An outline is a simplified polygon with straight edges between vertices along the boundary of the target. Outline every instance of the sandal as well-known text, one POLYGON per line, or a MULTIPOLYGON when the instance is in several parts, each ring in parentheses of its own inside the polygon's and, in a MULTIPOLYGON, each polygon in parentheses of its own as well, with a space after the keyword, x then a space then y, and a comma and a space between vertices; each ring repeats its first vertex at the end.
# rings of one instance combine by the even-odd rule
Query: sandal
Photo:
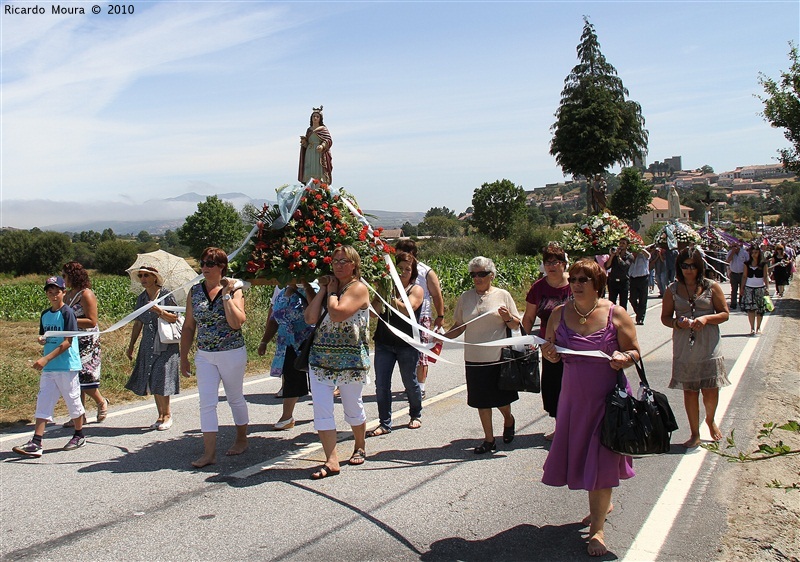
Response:
POLYGON ((407 427, 409 428, 407 429, 419 429, 421 426, 421 420, 418 418, 412 418, 409 423, 407 427))
POLYGON ((368 438, 375 437, 388 434, 392 432, 392 429, 382 425, 379 425, 378 427, 372 430, 366 432, 366 437, 368 438))
POLYGON ((482 444, 474 449, 474 454, 483 454, 489 452, 496 451, 496 441, 489 442, 485 440, 482 444))
POLYGON ((105 397, 105 402, 102 408, 98 407, 97 411, 97 415, 96 422, 99 423, 103 422, 107 418, 110 401, 105 397))
MULTIPOLYGON (((61 426, 64 428, 74 428, 75 424, 73 419, 70 419, 61 426)), ((83 423, 84 425, 89 424, 84 413, 83 418, 83 423)))
POLYGON ((349 460, 349 465, 360 465, 364 463, 366 459, 366 454, 364 449, 356 449, 352 455, 349 460))
POLYGON ((311 480, 318 480, 326 478, 330 476, 335 476, 340 474, 340 470, 334 470, 326 465, 322 465, 321 467, 311 474, 311 480))
POLYGON ((515 434, 515 420, 512 415, 512 424, 508 427, 504 427, 503 434, 503 442, 507 444, 512 442, 514 438, 515 434))

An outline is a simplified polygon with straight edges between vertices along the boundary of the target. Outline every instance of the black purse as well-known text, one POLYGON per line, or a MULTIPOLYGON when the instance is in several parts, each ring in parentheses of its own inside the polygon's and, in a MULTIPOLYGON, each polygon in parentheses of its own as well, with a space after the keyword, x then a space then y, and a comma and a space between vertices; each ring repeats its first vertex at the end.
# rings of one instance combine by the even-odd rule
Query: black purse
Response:
POLYGON ((624 376, 620 370, 615 388, 606 398, 605 416, 603 421, 601 433, 601 444, 617 453, 632 456, 643 456, 663 454, 669 452, 671 433, 678 429, 675 417, 665 395, 651 389, 646 378, 641 358, 635 364, 641 383, 642 399, 640 400, 626 393, 624 376))
POLYGON ((319 318, 314 328, 301 345, 294 363, 294 367, 296 370, 308 373, 309 371, 309 360, 311 348, 313 344, 316 331, 318 327, 327 313, 327 308, 325 308, 319 318))
MULTIPOLYGON (((517 351, 510 347, 503 347, 501 351, 500 375, 498 381, 498 389, 503 390, 539 393, 541 391, 538 349, 527 349, 523 351, 517 351)), ((511 330, 506 327, 507 337, 511 336, 511 330)), ((525 329, 520 326, 522 334, 526 335, 525 329)))

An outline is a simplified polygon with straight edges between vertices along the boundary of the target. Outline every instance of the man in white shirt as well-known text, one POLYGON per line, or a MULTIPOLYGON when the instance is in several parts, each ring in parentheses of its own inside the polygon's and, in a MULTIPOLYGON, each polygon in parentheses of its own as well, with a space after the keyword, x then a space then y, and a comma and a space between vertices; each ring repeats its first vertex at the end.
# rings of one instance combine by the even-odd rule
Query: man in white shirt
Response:
POLYGON ((728 265, 730 284, 731 282, 731 294, 730 309, 733 310, 737 308, 738 304, 738 294, 741 283, 744 270, 744 265, 749 256, 747 251, 741 243, 733 243, 726 259, 728 265))

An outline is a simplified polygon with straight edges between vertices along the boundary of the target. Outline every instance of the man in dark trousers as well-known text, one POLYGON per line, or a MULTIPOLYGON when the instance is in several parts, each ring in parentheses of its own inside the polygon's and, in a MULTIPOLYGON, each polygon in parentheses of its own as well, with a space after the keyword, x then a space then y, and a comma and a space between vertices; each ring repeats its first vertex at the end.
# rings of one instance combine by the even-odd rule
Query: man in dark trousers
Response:
POLYGON ((636 325, 643 325, 647 307, 649 276, 649 268, 650 254, 646 249, 642 248, 632 253, 634 260, 629 270, 630 290, 630 301, 636 315, 636 325))
POLYGON ((628 251, 629 240, 626 238, 622 238, 617 249, 611 252, 610 260, 605 263, 608 270, 608 280, 609 300, 616 304, 618 297, 620 306, 627 310, 628 297, 629 293, 629 281, 628 276, 630 267, 633 263, 634 259, 633 255, 628 251))

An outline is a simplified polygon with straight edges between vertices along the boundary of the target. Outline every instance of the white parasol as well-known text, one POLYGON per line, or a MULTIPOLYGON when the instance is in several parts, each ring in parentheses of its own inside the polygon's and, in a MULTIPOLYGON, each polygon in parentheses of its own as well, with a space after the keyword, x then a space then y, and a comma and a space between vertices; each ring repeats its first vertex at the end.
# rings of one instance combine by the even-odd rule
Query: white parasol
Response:
POLYGON ((156 268, 164 280, 163 287, 170 291, 174 291, 182 287, 183 289, 176 291, 173 296, 180 305, 184 305, 187 297, 190 282, 199 276, 185 259, 161 250, 137 255, 136 261, 127 270, 132 280, 131 290, 138 295, 143 290, 137 275, 139 267, 146 266, 156 268))

